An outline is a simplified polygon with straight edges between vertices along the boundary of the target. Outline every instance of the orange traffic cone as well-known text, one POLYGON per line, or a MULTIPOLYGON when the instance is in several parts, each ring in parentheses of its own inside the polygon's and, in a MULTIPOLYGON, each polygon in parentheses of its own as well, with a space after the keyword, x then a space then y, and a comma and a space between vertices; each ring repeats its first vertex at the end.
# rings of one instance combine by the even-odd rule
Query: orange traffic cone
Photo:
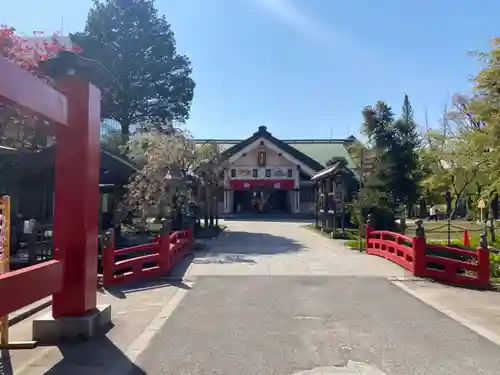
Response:
POLYGON ((464 236, 463 243, 465 247, 470 247, 470 242, 468 232, 466 229, 464 232, 464 236))

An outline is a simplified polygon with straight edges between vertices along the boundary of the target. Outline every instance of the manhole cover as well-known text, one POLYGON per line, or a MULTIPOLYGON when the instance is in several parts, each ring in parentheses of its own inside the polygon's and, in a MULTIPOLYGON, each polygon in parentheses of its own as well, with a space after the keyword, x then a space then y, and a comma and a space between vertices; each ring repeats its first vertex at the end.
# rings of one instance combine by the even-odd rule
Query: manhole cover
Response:
POLYGON ((319 367, 309 370, 299 372, 291 375, 389 375, 372 365, 359 362, 350 361, 344 366, 335 366, 319 367))

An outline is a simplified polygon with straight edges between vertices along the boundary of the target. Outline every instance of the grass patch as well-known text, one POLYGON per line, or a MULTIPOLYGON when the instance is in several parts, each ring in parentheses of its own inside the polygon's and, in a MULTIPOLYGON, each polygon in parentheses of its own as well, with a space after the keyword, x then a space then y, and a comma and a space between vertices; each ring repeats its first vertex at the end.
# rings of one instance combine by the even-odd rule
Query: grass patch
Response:
POLYGON ((491 283, 496 284, 500 284, 500 277, 493 277, 490 279, 491 283))
MULTIPOLYGON (((463 241, 463 236, 466 229, 469 233, 469 237, 475 237, 479 238, 479 236, 484 230, 484 226, 476 224, 476 222, 461 220, 451 220, 450 237, 452 242, 463 241)), ((442 220, 437 222, 431 221, 424 221, 423 224, 427 238, 431 241, 447 241, 448 237, 448 224, 446 220, 442 220)), ((410 237, 415 234, 416 226, 412 219, 412 222, 408 222, 406 232, 410 237)), ((440 243, 442 242, 435 242, 440 243)))
MULTIPOLYGON (((348 247, 356 249, 359 249, 360 243, 359 239, 353 239, 346 241, 345 245, 348 247)), ((362 244, 362 248, 365 249, 366 249, 366 240, 364 239, 363 238, 361 242, 362 244)))
POLYGON ((322 228, 314 224, 311 224, 304 226, 306 228, 322 235, 325 237, 332 239, 348 239, 346 240, 354 239, 359 237, 359 233, 358 229, 347 228, 342 231, 342 229, 338 229, 334 234, 334 231, 330 229, 322 228))

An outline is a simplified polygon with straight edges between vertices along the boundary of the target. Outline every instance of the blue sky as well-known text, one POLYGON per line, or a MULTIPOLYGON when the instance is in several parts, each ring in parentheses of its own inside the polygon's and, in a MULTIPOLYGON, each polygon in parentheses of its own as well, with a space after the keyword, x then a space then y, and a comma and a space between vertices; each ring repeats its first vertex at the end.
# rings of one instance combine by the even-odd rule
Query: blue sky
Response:
MULTIPOLYGON (((266 125, 273 134, 282 138, 343 138, 359 132, 362 107, 380 99, 388 101, 395 111, 399 112, 405 92, 409 95, 418 120, 422 123, 427 108, 431 125, 437 122, 441 108, 455 92, 468 93, 471 86, 469 79, 481 66, 467 55, 468 51, 487 48, 491 37, 500 35, 498 24, 499 0, 483 0, 475 6, 466 1, 436 0, 377 0, 156 0, 160 12, 166 15, 175 32, 179 51, 191 57, 197 86, 188 127, 198 138, 243 138, 251 135, 259 125, 266 125)), ((28 34, 35 30, 42 30, 48 33, 59 29, 64 16, 64 33, 83 30, 91 0, 53 0, 47 1, 17 0, 3 3, 0 21, 28 34)))

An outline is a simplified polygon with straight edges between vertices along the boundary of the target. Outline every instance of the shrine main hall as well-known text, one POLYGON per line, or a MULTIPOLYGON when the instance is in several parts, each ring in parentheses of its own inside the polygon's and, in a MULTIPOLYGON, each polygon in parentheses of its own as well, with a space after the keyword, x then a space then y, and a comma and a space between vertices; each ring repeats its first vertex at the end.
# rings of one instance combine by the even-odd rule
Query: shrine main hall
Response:
POLYGON ((217 196, 219 212, 227 214, 257 212, 278 213, 309 214, 314 213, 315 201, 315 190, 311 178, 319 172, 325 169, 329 160, 336 159, 344 159, 348 168, 353 170, 354 164, 347 150, 348 145, 357 139, 352 136, 346 139, 301 139, 285 140, 274 137, 268 130, 266 126, 260 126, 256 132, 248 138, 243 140, 196 140, 201 144, 208 141, 215 142, 229 163, 228 167, 225 171, 217 196))

